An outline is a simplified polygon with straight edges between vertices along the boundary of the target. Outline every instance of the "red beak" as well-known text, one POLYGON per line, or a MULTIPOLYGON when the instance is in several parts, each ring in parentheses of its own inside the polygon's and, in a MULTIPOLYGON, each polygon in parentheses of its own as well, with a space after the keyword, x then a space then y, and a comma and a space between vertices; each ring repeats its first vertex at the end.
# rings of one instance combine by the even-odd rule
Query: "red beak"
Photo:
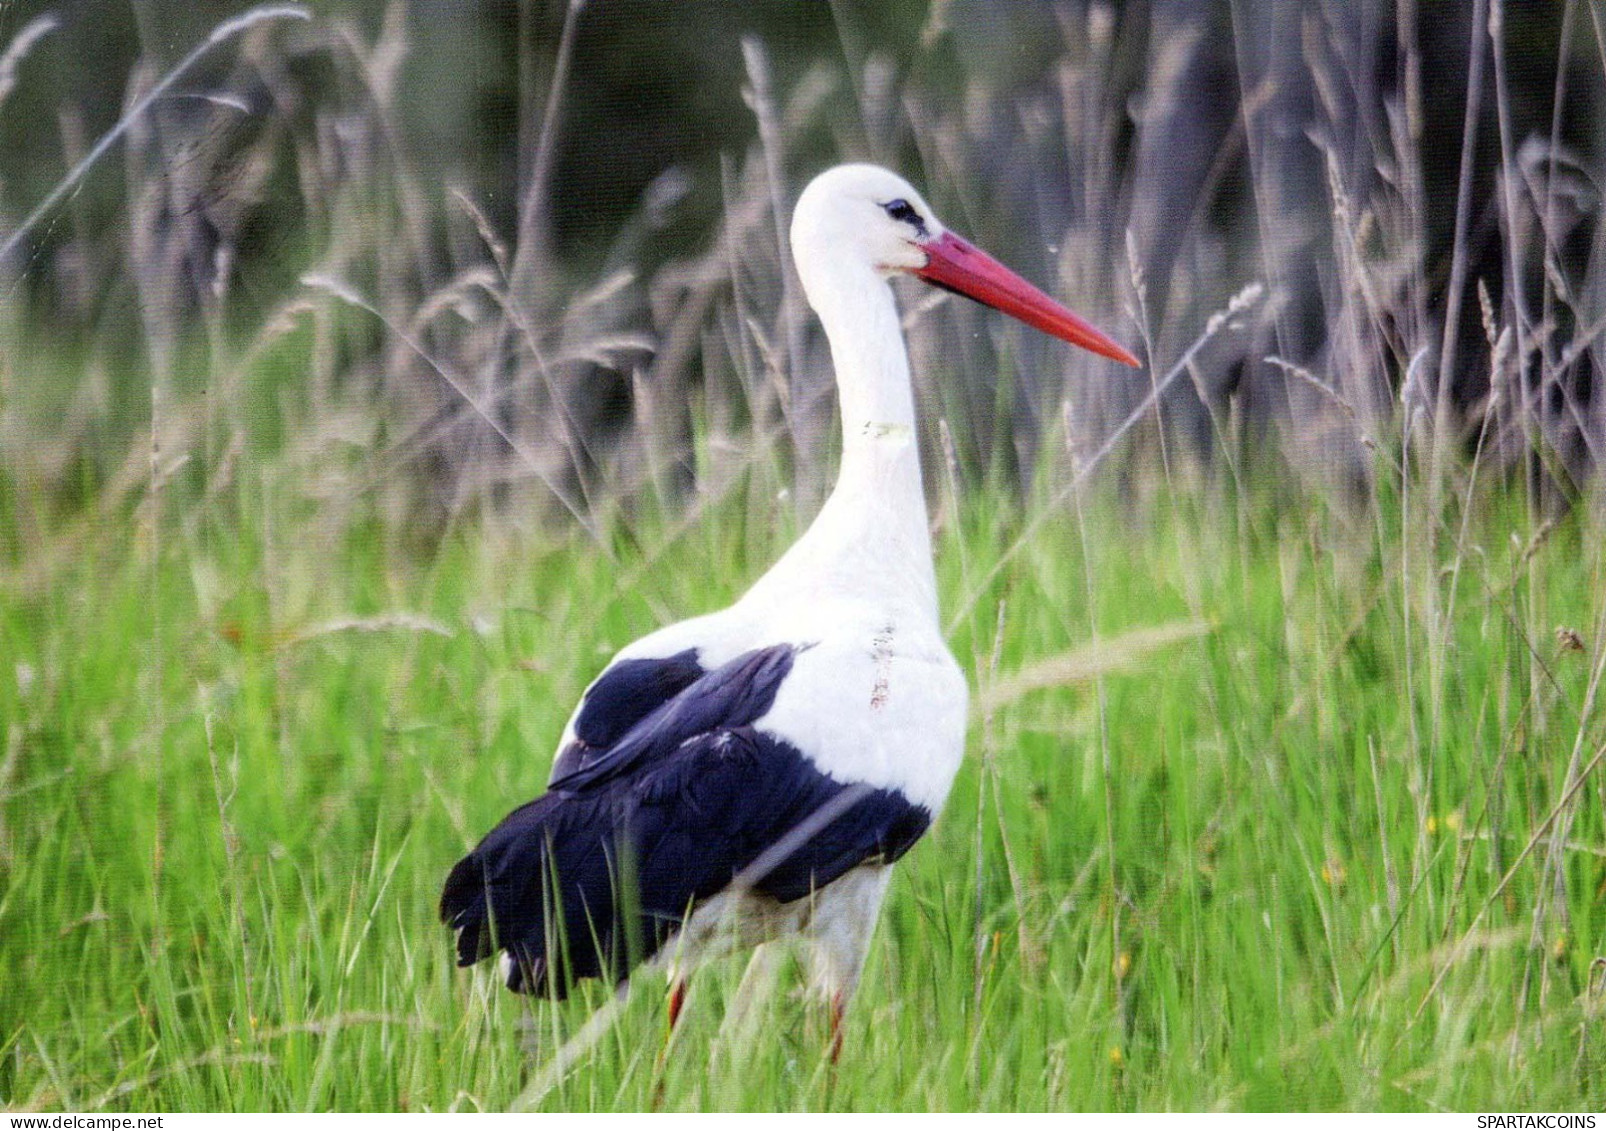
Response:
POLYGON ((1141 366, 1136 356, 984 252, 949 231, 921 246, 929 258, 926 266, 913 272, 917 277, 1001 311, 1033 327, 1085 349, 1133 367, 1141 366))

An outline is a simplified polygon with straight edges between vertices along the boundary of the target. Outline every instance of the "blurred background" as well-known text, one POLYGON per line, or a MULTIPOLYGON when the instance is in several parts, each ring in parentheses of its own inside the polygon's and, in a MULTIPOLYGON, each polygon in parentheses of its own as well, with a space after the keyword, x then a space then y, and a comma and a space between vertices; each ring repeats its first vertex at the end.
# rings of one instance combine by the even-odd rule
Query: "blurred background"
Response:
POLYGON ((791 203, 813 172, 844 159, 876 160, 909 176, 945 219, 1143 354, 1148 371, 1124 371, 917 284, 904 293, 931 464, 1014 489, 1065 476, 1165 379, 1164 396, 1105 469, 1115 475, 1291 476, 1347 499, 1370 492, 1377 449, 1423 438, 1425 458, 1445 467, 1475 456, 1557 508, 1591 495, 1606 439, 1597 357, 1606 308, 1598 272, 1605 32, 1598 6, 1571 0, 1010 2, 939 0, 773 4, 628 0, 319 0, 306 22, 269 11, 219 40, 24 232, 22 223, 142 96, 246 4, 0 0, 0 316, 0 472, 13 492, 50 502, 19 516, 15 537, 90 505, 120 507, 156 479, 216 490, 244 452, 284 459, 323 508, 378 504, 426 541, 466 512, 593 530, 644 502, 675 504, 764 461, 807 514, 823 492, 831 459, 833 394, 821 333, 803 308, 783 242, 791 203))

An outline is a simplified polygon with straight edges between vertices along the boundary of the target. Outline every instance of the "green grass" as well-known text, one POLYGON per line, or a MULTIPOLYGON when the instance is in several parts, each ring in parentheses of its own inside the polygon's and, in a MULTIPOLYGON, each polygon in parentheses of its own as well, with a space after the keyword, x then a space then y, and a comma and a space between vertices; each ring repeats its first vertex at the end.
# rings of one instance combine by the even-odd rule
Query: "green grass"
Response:
MULTIPOLYGON (((1606 1105, 1606 1000, 1590 991, 1591 959, 1606 951, 1606 770, 1568 789, 1606 739, 1589 691, 1606 643, 1606 537, 1579 514, 1534 539, 1538 521, 1510 499, 1480 506, 1458 554, 1459 515, 1445 528, 1389 502, 1350 513, 1273 487, 1235 502, 1209 487, 1094 500, 1047 522, 960 618, 952 644, 980 692, 1033 661, 1110 641, 1093 677, 1025 694, 973 719, 970 753, 945 814, 899 868, 835 1071, 825 1065, 823 1024, 785 972, 755 1041, 718 1039, 741 959, 702 972, 667 1056, 662 983, 636 985, 618 1025, 543 1104, 555 1108, 1598 1109, 1606 1105), (1148 652, 1122 642, 1127 631, 1198 620, 1210 631, 1148 652), (1585 650, 1562 648, 1556 627, 1576 628, 1585 650)), ((0 1103, 22 1109, 501 1109, 602 998, 533 1004, 455 967, 434 907, 446 868, 509 808, 539 792, 568 708, 610 651, 665 620, 722 606, 756 576, 794 531, 760 496, 728 499, 678 537, 621 539, 612 561, 588 544, 460 527, 426 560, 378 514, 334 525, 258 467, 233 490, 76 528, 12 485, 0 496, 0 1103)), ((1013 508, 977 491, 938 539, 945 606, 952 613, 1022 528, 1013 508)))

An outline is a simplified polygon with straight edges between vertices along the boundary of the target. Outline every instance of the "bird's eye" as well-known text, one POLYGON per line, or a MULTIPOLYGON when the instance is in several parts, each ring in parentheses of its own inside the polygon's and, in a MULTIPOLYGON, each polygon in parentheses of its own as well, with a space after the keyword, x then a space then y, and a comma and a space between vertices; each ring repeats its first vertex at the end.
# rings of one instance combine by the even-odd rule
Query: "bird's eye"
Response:
POLYGON ((925 226, 922 217, 904 198, 898 198, 885 203, 881 206, 893 220, 909 224, 919 230, 923 231, 925 226))

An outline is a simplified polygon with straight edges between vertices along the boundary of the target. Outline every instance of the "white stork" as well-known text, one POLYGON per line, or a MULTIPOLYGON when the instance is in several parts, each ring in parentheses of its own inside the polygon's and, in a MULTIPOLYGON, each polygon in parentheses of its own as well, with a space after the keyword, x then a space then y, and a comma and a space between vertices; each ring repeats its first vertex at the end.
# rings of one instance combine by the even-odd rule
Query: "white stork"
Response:
POLYGON ((991 306, 1071 343, 1135 367, 1136 357, 942 225, 912 186, 884 169, 852 163, 819 174, 796 204, 790 240, 805 293, 827 332, 837 377, 844 439, 839 482, 806 533, 730 608, 662 628, 623 648, 588 688, 563 734, 546 794, 515 810, 450 871, 440 903, 441 920, 456 931, 458 965, 471 965, 500 949, 508 988, 561 998, 575 979, 603 976, 619 983, 648 959, 672 972, 671 1025, 685 990, 678 971, 713 952, 798 934, 805 945, 811 988, 832 1007, 833 1049, 843 1008, 858 981, 893 863, 912 847, 940 812, 963 756, 968 684, 942 636, 908 362, 889 276, 907 273, 991 306))

